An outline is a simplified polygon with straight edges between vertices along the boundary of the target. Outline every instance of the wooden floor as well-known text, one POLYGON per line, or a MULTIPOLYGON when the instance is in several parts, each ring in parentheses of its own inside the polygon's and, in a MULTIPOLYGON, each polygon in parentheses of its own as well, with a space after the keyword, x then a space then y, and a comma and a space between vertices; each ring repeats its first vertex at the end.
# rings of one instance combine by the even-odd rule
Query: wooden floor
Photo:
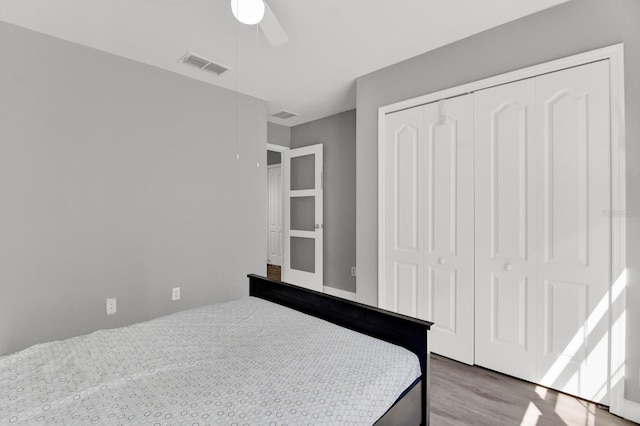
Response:
POLYGON ((277 280, 281 280, 281 266, 274 265, 270 264, 267 264, 267 277, 273 279, 277 280))
POLYGON ((431 403, 430 424, 435 426, 448 425, 485 425, 489 426, 508 425, 579 425, 583 426, 602 425, 631 425, 635 424, 613 415, 595 404, 585 401, 479 367, 470 366, 436 355, 431 356, 431 403))

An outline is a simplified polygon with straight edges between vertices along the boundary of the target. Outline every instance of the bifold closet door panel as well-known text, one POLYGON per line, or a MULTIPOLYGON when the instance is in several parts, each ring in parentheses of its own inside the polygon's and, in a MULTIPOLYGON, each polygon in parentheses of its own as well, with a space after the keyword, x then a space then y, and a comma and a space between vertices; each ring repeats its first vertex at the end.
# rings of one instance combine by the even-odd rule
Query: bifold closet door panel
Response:
POLYGON ((537 155, 537 212, 538 266, 537 270, 538 324, 538 357, 539 383, 591 400, 607 404, 609 304, 611 244, 610 216, 605 213, 610 210, 611 188, 609 62, 602 61, 541 76, 536 79, 536 109, 539 144, 537 155))
POLYGON ((379 307, 434 322, 430 335, 430 349, 434 352, 470 364, 474 363, 473 352, 474 308, 473 289, 473 104, 471 95, 451 99, 385 115, 381 170, 382 237, 381 276, 379 292, 379 307))
POLYGON ((476 92, 475 96, 476 238, 475 249, 476 321, 475 354, 477 364, 591 400, 607 404, 610 261, 611 257, 610 202, 611 194, 609 78, 606 60, 476 92))
POLYGON ((389 114, 385 118, 385 131, 383 151, 384 159, 380 173, 384 175, 383 190, 383 226, 382 243, 384 248, 382 281, 380 279, 379 304, 382 308, 414 317, 425 318, 424 303, 419 303, 425 299, 423 222, 424 210, 424 197, 422 193, 424 178, 423 158, 424 154, 424 110, 422 106, 389 114))
POLYGON ((467 95, 425 105, 425 133, 424 220, 426 299, 426 319, 435 323, 430 332, 431 347, 433 352, 470 364, 474 363, 474 346, 473 225, 473 99, 471 95, 467 95))
POLYGON ((535 85, 534 78, 475 92, 475 206, 475 287, 475 356, 476 364, 530 381, 536 381, 536 254, 535 135, 535 85))

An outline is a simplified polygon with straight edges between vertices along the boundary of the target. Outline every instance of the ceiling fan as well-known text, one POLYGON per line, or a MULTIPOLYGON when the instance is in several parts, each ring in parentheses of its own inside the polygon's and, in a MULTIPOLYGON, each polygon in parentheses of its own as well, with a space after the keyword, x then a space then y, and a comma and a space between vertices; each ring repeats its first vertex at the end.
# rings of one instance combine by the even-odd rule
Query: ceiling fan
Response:
POLYGON ((265 37, 271 45, 275 46, 284 44, 288 41, 288 37, 275 15, 267 3, 262 0, 231 0, 231 7, 234 17, 243 24, 252 25, 258 24, 265 37))

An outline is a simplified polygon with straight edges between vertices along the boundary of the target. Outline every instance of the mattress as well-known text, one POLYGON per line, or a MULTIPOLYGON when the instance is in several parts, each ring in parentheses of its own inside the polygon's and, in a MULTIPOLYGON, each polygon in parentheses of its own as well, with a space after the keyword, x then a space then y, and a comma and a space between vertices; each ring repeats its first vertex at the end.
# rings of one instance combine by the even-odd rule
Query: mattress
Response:
POLYGON ((373 424, 421 374, 417 356, 405 349, 258 298, 247 298, 191 310, 122 328, 98 331, 89 335, 38 345, 0 359, 0 424, 45 424, 82 425, 86 424, 233 425, 373 424))

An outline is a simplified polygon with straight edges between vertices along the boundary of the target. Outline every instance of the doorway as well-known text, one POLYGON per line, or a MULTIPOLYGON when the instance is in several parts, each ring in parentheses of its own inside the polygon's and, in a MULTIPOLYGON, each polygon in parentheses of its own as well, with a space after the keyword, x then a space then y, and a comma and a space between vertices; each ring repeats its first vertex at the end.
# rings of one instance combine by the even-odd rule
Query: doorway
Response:
POLYGON ((282 280, 282 269, 284 256, 283 213, 284 203, 283 196, 282 153, 289 148, 268 144, 267 151, 267 166, 268 170, 267 175, 268 224, 267 245, 267 277, 278 281, 282 280))

